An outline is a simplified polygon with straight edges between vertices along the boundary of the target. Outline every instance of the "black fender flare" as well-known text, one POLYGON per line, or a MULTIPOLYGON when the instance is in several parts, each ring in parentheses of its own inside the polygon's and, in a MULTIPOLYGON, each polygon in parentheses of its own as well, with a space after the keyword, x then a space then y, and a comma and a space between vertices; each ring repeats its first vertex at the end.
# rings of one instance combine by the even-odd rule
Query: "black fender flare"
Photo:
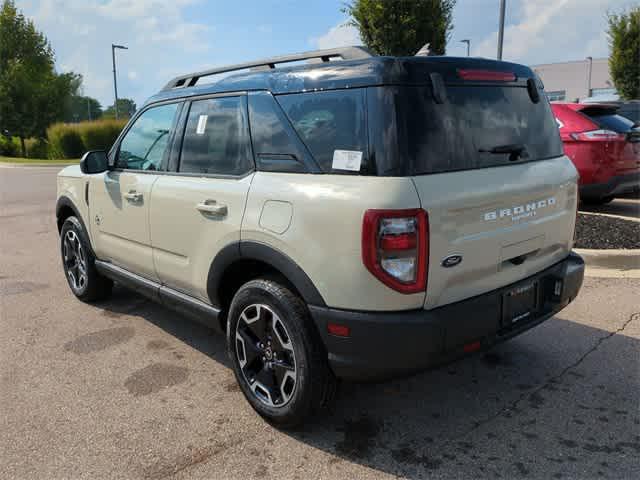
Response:
POLYGON ((207 292, 213 306, 221 304, 218 294, 223 277, 228 267, 240 260, 253 260, 262 262, 281 272, 289 282, 293 284, 307 304, 318 306, 326 306, 325 301, 307 274, 289 256, 269 245, 253 241, 238 241, 230 244, 220 250, 213 260, 209 270, 207 281, 207 292))
POLYGON ((89 232, 85 224, 83 219, 73 201, 68 197, 63 195, 57 200, 56 205, 55 214, 56 212, 56 221, 59 234, 62 226, 59 222, 63 208, 69 208, 73 211, 73 215, 77 218, 81 225, 85 234, 86 240, 88 245, 91 250, 91 254, 95 257, 95 253, 91 244, 89 232))
MULTIPOLYGON (((55 212, 56 214, 56 218, 59 222, 63 208, 67 207, 71 209, 82 225, 82 226, 87 232, 86 226, 83 219, 80 214, 77 208, 73 202, 69 197, 63 195, 57 200, 55 212)), ((57 226, 61 228, 61 225, 57 226)))

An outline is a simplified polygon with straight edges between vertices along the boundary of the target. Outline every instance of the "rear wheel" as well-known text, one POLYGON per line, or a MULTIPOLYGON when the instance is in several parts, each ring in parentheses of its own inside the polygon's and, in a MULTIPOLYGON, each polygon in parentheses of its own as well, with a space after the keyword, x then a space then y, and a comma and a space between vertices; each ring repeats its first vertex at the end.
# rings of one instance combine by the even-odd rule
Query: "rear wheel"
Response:
POLYGON ((83 301, 89 302, 105 298, 111 294, 113 282, 99 273, 95 267, 95 260, 82 225, 74 215, 66 219, 62 227, 60 236, 61 242, 61 253, 64 272, 70 287, 75 296, 83 301))
POLYGON ((303 422, 305 418, 329 403, 333 397, 336 381, 328 366, 326 354, 303 301, 280 283, 265 278, 248 282, 239 289, 231 304, 227 334, 228 348, 235 375, 243 393, 253 408, 266 419, 280 426, 292 426, 303 422))

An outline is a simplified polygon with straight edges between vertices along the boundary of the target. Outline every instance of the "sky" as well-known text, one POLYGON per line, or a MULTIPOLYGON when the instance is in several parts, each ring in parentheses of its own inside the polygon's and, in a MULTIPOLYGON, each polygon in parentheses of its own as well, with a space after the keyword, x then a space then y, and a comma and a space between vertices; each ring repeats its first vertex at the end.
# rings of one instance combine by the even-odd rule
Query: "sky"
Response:
MULTIPOLYGON (((346 25, 348 18, 341 10, 346 0, 16 0, 16 6, 48 37, 56 54, 56 67, 59 72, 73 71, 84 76, 84 94, 97 98, 105 106, 113 104, 113 87, 111 43, 126 45, 128 50, 116 50, 119 97, 133 98, 139 106, 174 76, 211 67, 315 49, 361 44, 357 29, 346 25)), ((606 13, 635 4, 633 0, 507 0, 503 59, 530 65, 583 59, 588 56, 607 57, 606 13)), ((458 0, 453 15, 454 28, 447 49, 447 55, 466 55, 466 46, 458 40, 471 39, 471 55, 496 58, 499 0, 458 0)))

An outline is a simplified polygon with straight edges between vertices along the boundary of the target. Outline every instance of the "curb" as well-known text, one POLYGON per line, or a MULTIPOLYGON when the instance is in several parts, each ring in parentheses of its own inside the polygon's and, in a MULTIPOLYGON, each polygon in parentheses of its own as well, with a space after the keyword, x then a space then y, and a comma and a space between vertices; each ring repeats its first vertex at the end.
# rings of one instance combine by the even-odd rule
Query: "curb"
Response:
POLYGON ((581 255, 585 262, 587 267, 587 276, 601 277, 634 278, 640 278, 640 249, 613 249, 609 250, 583 249, 573 249, 577 254, 581 255))
POLYGON ((73 165, 78 165, 78 162, 64 163, 16 163, 0 162, 0 168, 26 168, 35 167, 39 168, 43 167, 47 168, 51 168, 55 167, 62 168, 73 165))
POLYGON ((613 218, 640 223, 640 217, 637 217, 629 215, 625 215, 609 213, 600 212, 582 211, 577 212, 581 215, 597 216, 613 218))

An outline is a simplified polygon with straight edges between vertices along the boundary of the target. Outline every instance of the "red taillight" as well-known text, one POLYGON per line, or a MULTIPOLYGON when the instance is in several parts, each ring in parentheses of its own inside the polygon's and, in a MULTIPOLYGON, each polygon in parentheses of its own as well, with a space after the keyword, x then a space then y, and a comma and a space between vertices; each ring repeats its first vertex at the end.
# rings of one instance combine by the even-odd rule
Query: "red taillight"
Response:
POLYGON ((404 210, 366 210, 363 221, 362 248, 363 263, 372 274, 386 285, 393 289, 402 293, 415 293, 425 291, 427 279, 428 247, 428 218, 426 212, 421 209, 408 209, 404 210))
POLYGON ((380 240, 380 245, 383 250, 406 250, 415 248, 417 239, 415 233, 410 234, 390 235, 383 235, 380 240))
POLYGON ((516 75, 512 72, 506 72, 486 70, 470 69, 458 69, 457 72, 459 77, 464 80, 493 81, 498 81, 507 82, 516 80, 516 75))
POLYGON ((585 132, 575 133, 570 133, 569 136, 572 139, 578 141, 613 141, 617 140, 624 139, 624 135, 619 134, 616 132, 608 130, 601 129, 599 130, 594 130, 585 132))

